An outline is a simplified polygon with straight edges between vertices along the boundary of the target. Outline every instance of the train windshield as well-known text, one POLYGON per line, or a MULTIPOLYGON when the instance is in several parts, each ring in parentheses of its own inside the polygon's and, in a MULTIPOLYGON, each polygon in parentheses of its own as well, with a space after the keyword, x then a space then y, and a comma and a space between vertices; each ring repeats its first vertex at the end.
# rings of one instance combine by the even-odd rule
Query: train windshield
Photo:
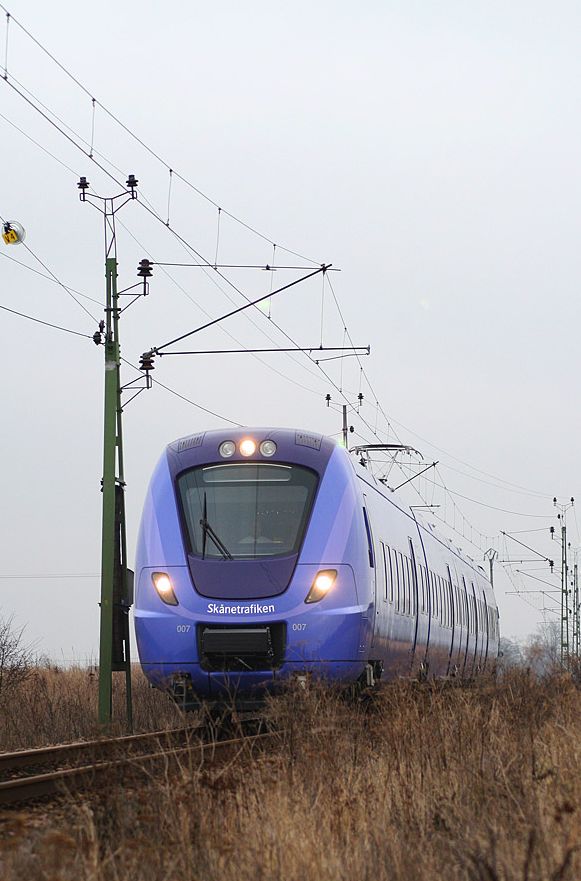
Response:
POLYGON ((247 462, 196 467, 178 477, 178 491, 181 499, 191 552, 198 556, 213 559, 254 559, 278 556, 288 556, 298 552, 304 534, 317 484, 317 475, 310 470, 301 466, 247 462))

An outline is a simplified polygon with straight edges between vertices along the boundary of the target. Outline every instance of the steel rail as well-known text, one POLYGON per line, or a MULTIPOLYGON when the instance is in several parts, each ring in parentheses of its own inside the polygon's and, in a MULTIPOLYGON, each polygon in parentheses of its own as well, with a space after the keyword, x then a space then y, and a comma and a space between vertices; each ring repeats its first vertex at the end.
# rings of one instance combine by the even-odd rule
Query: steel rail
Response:
POLYGON ((35 800, 42 797, 53 797, 65 794, 68 789, 80 789, 95 784, 96 780, 108 772, 115 772, 115 781, 119 782, 124 771, 128 776, 137 772, 145 772, 147 765, 171 761, 186 755, 196 756, 203 759, 208 753, 213 760, 217 753, 221 757, 227 757, 233 751, 265 744, 280 732, 273 731, 234 739, 186 745, 182 747, 172 747, 153 753, 138 755, 132 755, 119 759, 21 777, 11 779, 0 782, 0 806, 35 800))
POLYGON ((68 743, 4 753, 0 753, 0 773, 19 769, 25 767, 32 767, 59 762, 67 762, 82 757, 88 753, 93 755, 121 748, 130 748, 170 738, 176 739, 204 728, 203 723, 195 725, 171 729, 163 729, 152 732, 68 743))

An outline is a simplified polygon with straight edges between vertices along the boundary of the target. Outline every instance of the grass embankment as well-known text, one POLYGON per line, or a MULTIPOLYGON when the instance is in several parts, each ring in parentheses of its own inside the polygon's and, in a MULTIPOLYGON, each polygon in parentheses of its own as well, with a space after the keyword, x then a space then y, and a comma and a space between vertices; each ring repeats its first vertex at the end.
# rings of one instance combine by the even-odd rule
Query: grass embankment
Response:
POLYGON ((225 768, 185 768, 181 774, 157 777, 140 789, 123 792, 113 788, 54 809, 31 827, 31 812, 12 815, 1 824, 0 877, 5 881, 86 881, 279 881, 339 880, 344 881, 461 881, 572 881, 581 877, 581 718, 581 692, 566 678, 554 677, 541 681, 517 672, 496 684, 486 682, 470 689, 417 686, 403 681, 386 687, 371 704, 349 704, 319 690, 291 693, 272 703, 270 713, 283 726, 281 749, 252 757, 242 755, 225 768))
MULTIPOLYGON (((100 737, 102 733, 97 723, 98 689, 98 674, 94 668, 67 668, 52 667, 31 667, 15 682, 11 681, 9 674, 5 675, 4 687, 0 691, 0 751, 10 751, 100 737)), ((147 731, 183 725, 183 716, 166 695, 150 687, 137 665, 133 671, 134 726, 136 731, 147 731)), ((124 674, 116 673, 115 680, 112 734, 126 734, 124 674)))

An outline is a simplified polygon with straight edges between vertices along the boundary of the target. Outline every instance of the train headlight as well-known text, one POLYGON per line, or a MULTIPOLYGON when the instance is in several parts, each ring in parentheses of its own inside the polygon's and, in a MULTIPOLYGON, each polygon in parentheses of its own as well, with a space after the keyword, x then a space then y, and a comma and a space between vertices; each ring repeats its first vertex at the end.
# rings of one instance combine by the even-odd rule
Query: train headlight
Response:
POLYGON ((275 442, 271 440, 264 440, 260 445, 260 453, 265 457, 272 457, 276 453, 277 447, 275 442))
POLYGON ((177 605, 178 601, 175 595, 171 579, 167 573, 161 572, 154 572, 151 577, 155 588, 159 596, 164 603, 171 605, 177 605))
POLYGON ((245 457, 249 457, 253 455, 256 451, 256 444, 251 438, 246 438, 241 441, 239 447, 239 453, 245 457))
POLYGON ((228 440, 220 444, 219 451, 220 455, 224 458, 229 458, 233 456, 236 450, 236 446, 234 442, 228 440))
POLYGON ((323 599, 334 585, 337 575, 337 570, 333 569, 319 571, 316 576, 312 584, 310 591, 305 600, 305 603, 315 603, 323 599))

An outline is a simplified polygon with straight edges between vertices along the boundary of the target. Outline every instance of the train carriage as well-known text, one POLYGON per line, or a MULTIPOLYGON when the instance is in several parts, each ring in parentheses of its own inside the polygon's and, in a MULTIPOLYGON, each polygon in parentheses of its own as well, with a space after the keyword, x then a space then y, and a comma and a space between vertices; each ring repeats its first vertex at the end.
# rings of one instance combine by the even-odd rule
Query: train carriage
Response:
POLYGON ((491 586, 482 569, 406 507, 355 458, 329 438, 306 431, 282 429, 208 431, 177 440, 164 450, 151 481, 144 507, 137 550, 135 627, 141 664, 148 679, 192 707, 202 700, 221 701, 234 695, 239 702, 253 699, 294 677, 313 677, 339 683, 368 683, 395 676, 471 676, 490 667, 498 655, 498 612, 491 586))

